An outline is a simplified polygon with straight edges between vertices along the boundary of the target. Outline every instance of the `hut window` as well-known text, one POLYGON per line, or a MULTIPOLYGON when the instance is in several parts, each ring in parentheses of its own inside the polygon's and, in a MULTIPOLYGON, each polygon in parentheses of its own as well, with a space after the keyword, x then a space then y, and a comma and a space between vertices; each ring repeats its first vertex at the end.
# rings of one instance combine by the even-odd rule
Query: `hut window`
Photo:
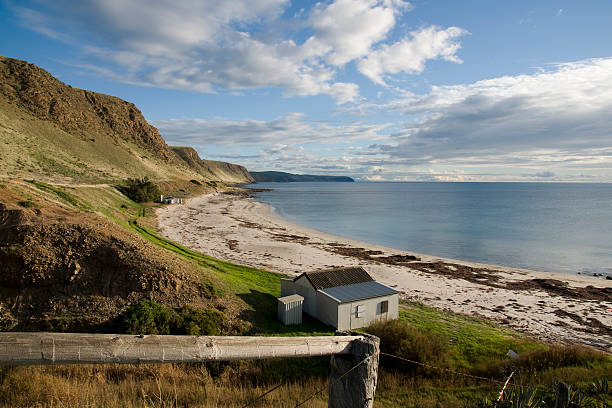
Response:
POLYGON ((381 304, 381 313, 385 313, 388 312, 388 301, 382 301, 381 304))
POLYGON ((357 305, 355 309, 355 317, 359 318, 364 316, 365 312, 365 306, 363 305, 357 305))

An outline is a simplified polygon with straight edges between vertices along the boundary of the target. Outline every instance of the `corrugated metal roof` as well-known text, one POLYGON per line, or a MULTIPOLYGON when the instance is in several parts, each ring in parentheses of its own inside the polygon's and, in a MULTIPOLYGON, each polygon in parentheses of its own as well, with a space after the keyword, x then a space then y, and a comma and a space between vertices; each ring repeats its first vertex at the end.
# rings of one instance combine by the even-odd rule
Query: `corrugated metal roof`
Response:
POLYGON ((316 290, 317 289, 324 289, 328 288, 355 284, 358 283, 375 281, 362 267, 348 267, 346 268, 342 268, 319 271, 305 272, 304 274, 316 290))
POLYGON ((278 298, 278 301, 285 304, 292 302, 299 301, 303 301, 304 299, 301 295, 295 294, 287 296, 278 298))
POLYGON ((394 294, 399 292, 394 289, 375 281, 368 282, 365 282, 349 285, 327 288, 319 291, 331 297, 341 303, 389 295, 394 294))

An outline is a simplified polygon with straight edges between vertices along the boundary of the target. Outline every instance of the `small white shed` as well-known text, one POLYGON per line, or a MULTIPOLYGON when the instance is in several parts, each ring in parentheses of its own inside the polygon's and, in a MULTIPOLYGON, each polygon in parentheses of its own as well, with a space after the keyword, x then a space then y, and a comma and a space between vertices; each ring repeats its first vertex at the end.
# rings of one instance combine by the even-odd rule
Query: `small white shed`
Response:
POLYGON ((319 271, 306 272, 296 277, 281 279, 281 296, 290 297, 287 295, 298 294, 304 299, 303 304, 304 312, 317 319, 340 330, 349 330, 367 326, 377 321, 394 319, 398 317, 399 292, 394 289, 376 281, 362 267, 350 267, 319 271))
POLYGON ((303 297, 297 294, 293 294, 285 297, 278 298, 278 318, 284 325, 301 324, 302 322, 302 307, 304 299, 303 297))

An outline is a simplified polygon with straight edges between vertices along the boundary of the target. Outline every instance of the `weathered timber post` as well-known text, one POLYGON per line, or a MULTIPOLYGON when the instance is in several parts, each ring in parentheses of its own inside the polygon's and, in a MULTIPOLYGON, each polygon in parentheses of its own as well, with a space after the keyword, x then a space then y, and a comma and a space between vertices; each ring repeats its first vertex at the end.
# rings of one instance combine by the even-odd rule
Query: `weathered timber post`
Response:
POLYGON ((570 391, 568 385, 562 382, 557 383, 556 396, 555 408, 567 408, 569 404, 569 395, 570 391))
POLYGON ((372 408, 376 389, 379 360, 379 338, 368 334, 350 332, 336 332, 336 336, 359 335, 363 338, 353 340, 349 354, 331 356, 331 370, 329 382, 329 395, 328 408, 372 408))

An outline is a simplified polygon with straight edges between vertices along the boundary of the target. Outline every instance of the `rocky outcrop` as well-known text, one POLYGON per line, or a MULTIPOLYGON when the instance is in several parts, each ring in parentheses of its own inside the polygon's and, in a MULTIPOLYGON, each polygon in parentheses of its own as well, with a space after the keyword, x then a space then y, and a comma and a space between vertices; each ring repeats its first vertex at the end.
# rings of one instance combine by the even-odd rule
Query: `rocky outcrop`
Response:
POLYGON ((231 163, 207 160, 202 160, 194 149, 190 147, 176 146, 172 146, 171 149, 191 168, 203 175, 211 175, 214 180, 229 181, 236 183, 253 183, 255 180, 245 167, 231 163))

